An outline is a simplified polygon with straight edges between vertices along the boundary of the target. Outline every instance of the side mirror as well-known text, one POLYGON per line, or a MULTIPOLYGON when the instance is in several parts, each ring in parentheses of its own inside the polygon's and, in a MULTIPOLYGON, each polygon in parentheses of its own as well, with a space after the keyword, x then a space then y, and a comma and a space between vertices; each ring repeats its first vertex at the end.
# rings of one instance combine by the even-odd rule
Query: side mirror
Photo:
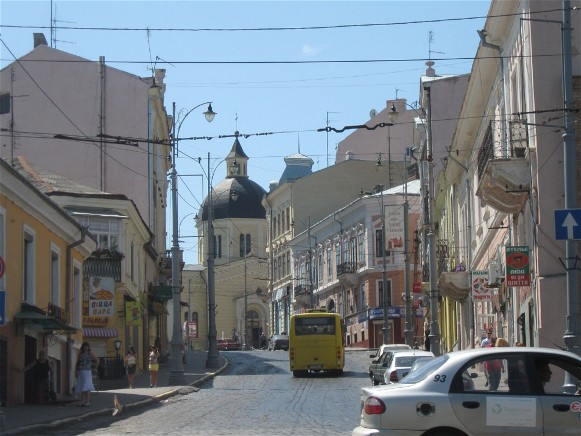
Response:
POLYGON ((375 358, 378 356, 375 354, 370 354, 369 357, 371 358, 375 358))

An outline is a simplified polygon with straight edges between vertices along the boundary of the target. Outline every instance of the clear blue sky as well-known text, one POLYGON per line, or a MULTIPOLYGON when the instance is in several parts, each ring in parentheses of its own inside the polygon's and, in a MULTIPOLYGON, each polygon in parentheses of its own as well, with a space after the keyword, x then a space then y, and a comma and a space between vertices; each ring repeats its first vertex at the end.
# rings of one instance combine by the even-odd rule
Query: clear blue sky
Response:
MULTIPOLYGON (((412 102, 418 99, 420 74, 424 74, 430 50, 438 74, 464 74, 470 71, 479 41, 477 30, 483 26, 491 1, 389 1, 81 1, 53 1, 53 20, 56 24, 56 48, 96 61, 103 55, 110 66, 141 76, 150 76, 152 66, 166 69, 166 107, 169 114, 174 100, 178 109, 188 109, 206 101, 213 101, 213 108, 218 114, 210 125, 203 118, 204 106, 193 112, 181 126, 180 137, 232 135, 236 129, 245 134, 288 132, 240 138, 240 142, 249 158, 249 176, 267 190, 270 180, 278 180, 284 168, 283 158, 299 150, 315 160, 314 171, 333 164, 336 144, 348 134, 317 133, 316 129, 325 127, 328 118, 332 127, 366 123, 371 109, 382 110, 388 99, 400 97, 412 102)), ((186 175, 203 173, 195 158, 212 153, 212 168, 229 152, 234 138, 181 142, 177 170, 183 177, 179 182, 181 235, 194 235, 192 217, 207 194, 206 178, 186 175)), ((1 39, 17 58, 33 49, 33 32, 44 32, 48 41, 52 41, 50 27, 51 1, 3 1, 0 5, 1 39)), ((183 238, 181 243, 186 263, 197 263, 197 239, 183 238)), ((0 50, 2 68, 14 60, 2 43, 0 50)), ((226 169, 223 163, 215 171, 214 185, 224 178, 226 169)), ((168 249, 171 245, 171 231, 169 227, 168 249)))

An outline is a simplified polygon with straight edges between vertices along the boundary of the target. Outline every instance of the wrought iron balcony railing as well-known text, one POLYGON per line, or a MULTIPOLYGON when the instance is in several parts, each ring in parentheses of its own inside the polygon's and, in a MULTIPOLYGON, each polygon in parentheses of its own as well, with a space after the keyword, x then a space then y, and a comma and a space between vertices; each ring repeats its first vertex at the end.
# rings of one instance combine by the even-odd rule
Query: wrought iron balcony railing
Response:
POLYGON ((341 276, 347 274, 355 274, 357 270, 356 264, 353 262, 345 262, 338 265, 337 266, 337 276, 341 276))

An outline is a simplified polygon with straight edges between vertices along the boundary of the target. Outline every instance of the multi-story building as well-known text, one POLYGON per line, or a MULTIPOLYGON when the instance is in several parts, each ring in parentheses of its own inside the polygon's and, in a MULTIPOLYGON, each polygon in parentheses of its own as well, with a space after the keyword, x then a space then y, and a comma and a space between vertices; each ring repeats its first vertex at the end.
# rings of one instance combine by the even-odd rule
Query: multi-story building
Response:
POLYGON ((116 349, 115 345, 126 347, 133 345, 144 366, 149 343, 153 344, 161 335, 158 315, 147 310, 147 283, 153 280, 152 273, 155 269, 157 261, 150 246, 151 234, 133 203, 123 195, 113 195, 84 186, 31 165, 25 158, 15 158, 14 167, 24 177, 69 213, 95 237, 98 245, 97 250, 83 263, 83 300, 82 311, 74 314, 77 318, 82 315, 83 338, 91 344, 92 351, 101 359, 100 369, 102 378, 123 378, 123 366, 118 357, 124 351, 116 349))
MULTIPOLYGON (((35 34, 33 50, 0 71, 2 110, 0 123, 7 145, 0 150, 0 157, 7 162, 14 162, 15 157, 22 156, 33 166, 50 172, 97 191, 121 196, 132 203, 141 226, 140 237, 147 235, 146 243, 131 247, 131 235, 115 240, 110 233, 126 231, 124 224, 114 230, 90 229, 104 236, 97 241, 99 251, 108 250, 118 251, 127 261, 127 272, 144 271, 144 280, 126 284, 129 296, 148 295, 149 299, 139 300, 144 317, 150 311, 165 320, 167 299, 159 287, 166 284, 160 270, 160 258, 165 254, 167 173, 170 164, 169 127, 168 117, 164 105, 164 70, 154 70, 152 77, 139 77, 108 66, 103 56, 95 62, 47 46, 43 34, 35 34), (121 247, 120 241, 128 242, 121 247)), ((76 214, 91 222, 102 221, 98 226, 125 223, 124 219, 76 214)), ((168 332, 146 333, 145 337, 160 335, 162 342, 166 342, 168 332)), ((124 347, 136 339, 132 336, 122 337, 124 347)), ((165 321, 161 321, 161 328, 165 330, 165 321)), ((94 334, 96 330, 86 330, 94 334)))
MULTIPOLYGON (((313 225, 358 198, 361 193, 372 189, 389 181, 399 185, 404 179, 403 162, 390 162, 390 164, 378 165, 377 158, 373 160, 364 160, 348 159, 314 173, 311 172, 312 160, 304 155, 294 155, 285 159, 287 166, 277 185, 272 185, 270 191, 263 201, 269 226, 268 240, 269 276, 271 280, 269 294, 272 303, 271 318, 274 333, 280 333, 288 330, 290 315, 302 311, 316 302, 309 299, 305 304, 301 304, 302 298, 295 300, 295 288, 300 285, 299 278, 295 276, 294 251, 301 247, 291 246, 290 242, 298 235, 309 230, 313 225)), ((313 239, 309 238, 309 243, 313 245, 313 239)))
POLYGON ((183 296, 182 301, 189 300, 191 316, 186 317, 195 324, 196 334, 189 338, 193 347, 207 349, 208 320, 207 265, 209 251, 208 228, 210 207, 214 234, 214 264, 217 338, 237 336, 248 347, 259 347, 260 335, 270 335, 269 308, 267 296, 268 274, 265 250, 267 238, 267 225, 264 206, 260 203, 266 191, 250 178, 248 171, 248 159, 236 135, 232 149, 225 159, 226 177, 215 185, 203 203, 196 219, 197 232, 199 236, 199 265, 186 265, 182 273, 183 296))
MULTIPOLYGON (((441 273, 440 281, 454 282, 454 288, 468 298, 468 312, 458 319, 458 334, 467 347, 477 345, 488 329, 514 343, 518 341, 528 346, 564 346, 563 335, 569 325, 566 320, 570 313, 578 337, 580 309, 577 297, 570 300, 570 294, 578 296, 579 288, 567 290, 567 278, 570 274, 579 287, 580 265, 567 268, 576 259, 566 259, 565 242, 556 238, 555 210, 564 209, 565 183, 575 183, 578 187, 581 180, 579 171, 568 181, 564 180, 563 133, 571 138, 577 151, 577 162, 568 162, 578 169, 580 161, 579 116, 576 112, 565 113, 564 85, 569 82, 574 90, 569 107, 578 108, 581 104, 581 65, 578 54, 581 50, 581 29, 573 24, 572 37, 567 41, 567 23, 561 25, 564 16, 560 5, 581 6, 579 1, 553 3, 549 1, 506 2, 493 0, 483 31, 479 31, 481 39, 446 163, 439 177, 440 185, 435 208, 440 238, 451 240, 458 271, 441 273), (564 41, 571 43, 571 52, 563 51, 564 41), (571 68, 562 68, 568 60, 571 68)), ((578 205, 581 197, 578 189, 574 201, 578 205)))
POLYGON ((80 316, 83 298, 83 263, 96 248, 96 242, 81 224, 39 190, 4 160, 0 159, 0 272, 0 318, 0 404, 9 405, 35 402, 37 398, 34 373, 23 370, 37 359, 39 351, 44 351, 52 367, 51 388, 60 400, 70 393, 72 385, 70 376, 73 372, 76 353, 72 345, 82 339, 82 321, 80 316))
MULTIPOLYGON (((346 325, 346 345, 377 348, 384 342, 383 326, 387 325, 387 343, 404 343, 406 296, 413 297, 413 283, 420 277, 419 260, 414 242, 419 222, 421 207, 419 195, 419 181, 415 180, 407 184, 384 190, 380 187, 375 193, 365 193, 345 206, 336 210, 294 237, 288 244, 292 253, 294 287, 291 300, 296 311, 306 308, 322 308, 340 314, 346 325), (406 283, 406 258, 408 262, 408 283, 406 283), (384 313, 387 308, 387 324, 384 313)), ((424 310, 418 307, 418 297, 409 303, 413 314, 407 327, 411 331, 410 337, 423 344, 423 324, 424 310)))

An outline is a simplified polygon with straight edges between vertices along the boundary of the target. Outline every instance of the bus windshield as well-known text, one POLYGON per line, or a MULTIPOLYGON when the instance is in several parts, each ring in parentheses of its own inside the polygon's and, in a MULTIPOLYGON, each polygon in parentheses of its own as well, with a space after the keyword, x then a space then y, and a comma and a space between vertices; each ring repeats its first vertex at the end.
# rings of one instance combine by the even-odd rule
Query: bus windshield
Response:
POLYGON ((336 333, 335 318, 327 316, 327 317, 322 316, 320 317, 311 317, 297 318, 295 321, 295 336, 320 335, 329 335, 334 336, 336 333))

